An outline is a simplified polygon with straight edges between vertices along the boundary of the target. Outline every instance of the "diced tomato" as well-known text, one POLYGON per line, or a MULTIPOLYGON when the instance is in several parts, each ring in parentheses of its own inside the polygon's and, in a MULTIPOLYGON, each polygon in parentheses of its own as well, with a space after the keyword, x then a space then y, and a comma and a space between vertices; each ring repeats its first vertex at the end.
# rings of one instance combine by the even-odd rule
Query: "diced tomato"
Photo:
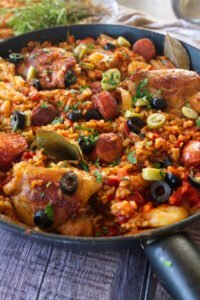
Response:
POLYGON ((35 153, 31 151, 26 151, 28 152, 24 152, 21 159, 24 161, 31 159, 35 154, 35 153))
POLYGON ((127 200, 130 201, 135 201, 138 205, 142 205, 146 202, 144 198, 138 191, 134 191, 134 193, 128 196, 127 200))
POLYGON ((106 178, 104 182, 106 185, 118 187, 119 183, 119 181, 120 181, 118 176, 110 176, 106 178))
POLYGON ((173 193, 169 199, 169 203, 173 205, 180 204, 183 200, 187 200, 192 204, 196 203, 200 201, 200 194, 197 190, 197 189, 192 186, 187 182, 183 182, 183 184, 175 191, 173 193))

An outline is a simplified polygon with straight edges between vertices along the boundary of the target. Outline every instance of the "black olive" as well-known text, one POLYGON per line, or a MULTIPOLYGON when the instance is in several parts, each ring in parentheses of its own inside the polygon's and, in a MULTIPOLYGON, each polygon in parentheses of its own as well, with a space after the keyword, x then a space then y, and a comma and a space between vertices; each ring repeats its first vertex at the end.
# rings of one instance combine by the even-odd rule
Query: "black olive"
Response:
POLYGON ((74 172, 70 172, 65 173, 62 177, 60 181, 60 187, 63 193, 69 195, 71 195, 75 193, 78 188, 78 180, 77 176, 74 172))
POLYGON ((190 175, 189 174, 188 179, 191 185, 195 187, 196 188, 200 188, 200 177, 197 177, 190 175))
POLYGON ((88 109, 86 113, 85 114, 85 119, 88 121, 93 119, 95 120, 99 120, 103 119, 103 118, 99 111, 95 109, 88 109))
POLYGON ((35 79, 32 84, 34 88, 35 87, 37 90, 41 90, 41 85, 39 80, 37 79, 35 79))
POLYGON ((35 225, 42 228, 46 228, 50 227, 53 223, 53 221, 49 219, 47 214, 46 214, 44 210, 39 210, 35 212, 34 217, 34 221, 35 225))
POLYGON ((182 180, 179 176, 172 173, 166 173, 165 177, 165 181, 168 183, 171 188, 176 188, 182 185, 182 180))
POLYGON ((76 80, 76 76, 74 72, 75 71, 70 70, 66 72, 65 77, 65 85, 66 87, 70 87, 72 85, 76 83, 77 79, 76 80))
POLYGON ((20 53, 13 53, 9 54, 9 61, 15 64, 19 63, 24 60, 24 56, 20 53))
POLYGON ((170 158, 167 157, 161 161, 159 161, 160 167, 161 168, 165 168, 171 165, 172 165, 173 162, 172 161, 170 158))
POLYGON ((24 129, 26 121, 26 119, 25 114, 19 111, 14 111, 11 116, 11 121, 10 123, 12 127, 14 130, 19 129, 24 129))
POLYGON ((116 47, 117 46, 112 43, 106 43, 104 47, 105 50, 112 50, 116 48, 116 47))
POLYGON ((93 150, 94 146, 94 144, 89 137, 80 136, 78 140, 79 145, 83 153, 87 155, 88 154, 93 150))
POLYGON ((144 121, 141 118, 137 117, 132 117, 127 120, 127 124, 130 130, 135 133, 138 134, 140 134, 141 129, 146 125, 144 121))
POLYGON ((74 122, 76 122, 84 118, 83 117, 81 110, 75 110, 71 112, 67 115, 68 119, 74 122))
POLYGON ((151 184, 151 186, 150 191, 151 189, 151 195, 154 201, 159 204, 167 202, 172 192, 172 190, 171 188, 166 182, 162 181, 158 181, 151 184))
POLYGON ((155 97, 151 99, 150 103, 153 109, 154 108, 160 110, 165 110, 167 106, 167 104, 166 100, 160 97, 155 97))

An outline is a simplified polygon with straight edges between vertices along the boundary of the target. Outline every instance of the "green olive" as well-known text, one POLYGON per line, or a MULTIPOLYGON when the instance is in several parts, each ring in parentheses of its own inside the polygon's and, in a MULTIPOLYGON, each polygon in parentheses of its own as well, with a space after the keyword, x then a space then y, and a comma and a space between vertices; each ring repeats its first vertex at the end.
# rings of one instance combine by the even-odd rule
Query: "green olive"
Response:
POLYGON ((29 81, 34 80, 36 75, 36 69, 32 66, 30 66, 28 70, 26 75, 26 79, 29 81))
POLYGON ((109 70, 104 73, 103 72, 103 77, 101 82, 101 86, 103 90, 109 91, 113 90, 117 87, 119 83, 121 78, 121 74, 119 70, 115 68, 109 70))
POLYGON ((87 54, 87 47, 84 45, 81 45, 77 46, 74 50, 74 55, 79 59, 83 58, 84 55, 87 54))
POLYGON ((164 175, 162 173, 160 169, 153 168, 147 167, 149 168, 143 168, 142 171, 142 175, 143 179, 150 181, 159 181, 164 179, 164 175))
POLYGON ((130 42, 123 37, 121 35, 119 38, 118 36, 117 43, 119 46, 122 46, 130 48, 131 46, 130 42))
POLYGON ((149 105, 149 101, 147 99, 143 99, 141 98, 137 100, 134 105, 137 107, 148 106, 149 105))
POLYGON ((93 70, 95 68, 94 64, 90 63, 81 62, 79 63, 82 69, 89 70, 93 70))
POLYGON ((183 106, 182 109, 182 113, 186 118, 191 119, 197 119, 198 117, 198 113, 193 109, 189 107, 183 106))
POLYGON ((166 119, 165 115, 158 113, 153 113, 155 114, 151 114, 147 119, 147 126, 151 129, 156 129, 161 128, 164 124, 166 120, 166 119))

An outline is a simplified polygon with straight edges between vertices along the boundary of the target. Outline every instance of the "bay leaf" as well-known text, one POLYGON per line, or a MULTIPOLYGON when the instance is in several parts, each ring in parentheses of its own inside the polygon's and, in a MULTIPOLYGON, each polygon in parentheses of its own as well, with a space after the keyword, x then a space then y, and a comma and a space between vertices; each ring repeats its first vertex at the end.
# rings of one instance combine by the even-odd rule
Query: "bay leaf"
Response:
POLYGON ((182 43, 177 40, 173 38, 168 34, 165 36, 164 45, 164 55, 168 57, 171 62, 178 68, 190 70, 190 59, 186 50, 182 44, 182 43))

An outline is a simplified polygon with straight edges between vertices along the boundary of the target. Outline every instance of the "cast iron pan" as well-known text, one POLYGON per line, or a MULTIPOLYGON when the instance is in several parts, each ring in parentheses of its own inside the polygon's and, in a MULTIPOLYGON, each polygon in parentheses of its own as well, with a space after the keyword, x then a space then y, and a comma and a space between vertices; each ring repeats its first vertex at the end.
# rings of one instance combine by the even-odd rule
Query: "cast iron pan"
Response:
MULTIPOLYGON (((34 231, 29 231, 26 227, 14 224, 2 218, 0 221, 1 226, 25 237, 29 238, 49 244, 62 246, 68 249, 73 249, 93 251, 106 250, 114 250, 127 247, 133 247, 134 243, 140 241, 143 248, 153 268, 157 274, 158 278, 174 299, 183 300, 200 300, 200 253, 194 244, 182 230, 200 219, 200 211, 184 220, 175 224, 158 229, 150 230, 131 236, 126 236, 106 238, 93 238, 69 237, 34 231)), ((104 33, 113 36, 124 36, 132 43, 138 39, 144 37, 152 39, 156 45, 157 53, 163 54, 163 46, 164 36, 157 33, 126 26, 94 24, 96 25, 78 25, 59 27, 37 31, 9 39, 0 43, 0 56, 7 57, 10 50, 14 52, 18 52, 26 45, 28 41, 35 40, 42 42, 48 40, 48 41, 57 42, 65 41, 67 36, 67 31, 70 31, 76 38, 81 39, 88 36, 96 38, 99 34, 104 33)), ((200 73, 200 50, 184 43, 184 45, 190 56, 192 69, 200 73)))

